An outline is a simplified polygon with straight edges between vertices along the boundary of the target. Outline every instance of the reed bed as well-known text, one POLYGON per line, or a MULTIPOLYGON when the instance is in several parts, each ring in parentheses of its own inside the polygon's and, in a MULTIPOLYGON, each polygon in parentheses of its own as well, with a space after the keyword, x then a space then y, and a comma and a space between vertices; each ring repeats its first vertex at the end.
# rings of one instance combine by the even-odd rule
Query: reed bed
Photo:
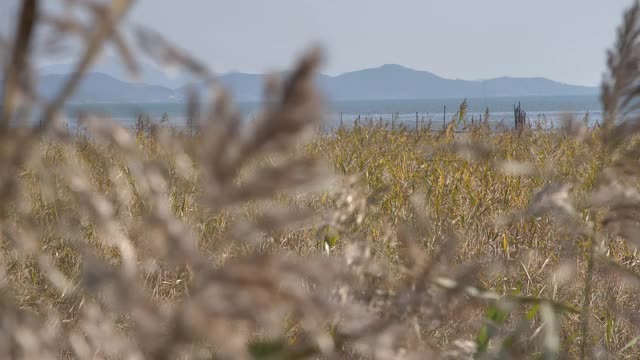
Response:
POLYGON ((0 42, 5 67, 0 138, 0 358, 302 359, 307 358, 387 359, 638 358, 639 267, 636 246, 640 241, 637 116, 640 5, 636 2, 625 15, 602 87, 605 122, 594 129, 569 116, 557 132, 523 126, 517 130, 493 129, 486 123, 469 125, 462 103, 457 119, 441 132, 362 124, 321 134, 322 103, 312 79, 323 58, 318 50, 309 51, 285 77, 267 80, 263 112, 251 123, 242 122, 231 101, 205 66, 149 29, 135 29, 136 47, 129 43, 128 29, 118 24, 132 4, 125 0, 106 2, 63 1, 69 13, 45 14, 39 0, 24 0, 13 37, 0 42), (198 76, 214 90, 211 99, 200 99, 194 90, 189 102, 188 130, 146 123, 129 130, 110 119, 86 113, 77 133, 62 127, 62 108, 105 43, 110 41, 131 73, 136 74, 138 52, 198 76), (85 44, 75 71, 54 99, 45 101, 34 92, 31 67, 40 47, 76 36, 85 44), (45 27, 53 37, 42 44, 35 33, 45 27), (21 126, 34 111, 40 117, 36 126, 21 126))

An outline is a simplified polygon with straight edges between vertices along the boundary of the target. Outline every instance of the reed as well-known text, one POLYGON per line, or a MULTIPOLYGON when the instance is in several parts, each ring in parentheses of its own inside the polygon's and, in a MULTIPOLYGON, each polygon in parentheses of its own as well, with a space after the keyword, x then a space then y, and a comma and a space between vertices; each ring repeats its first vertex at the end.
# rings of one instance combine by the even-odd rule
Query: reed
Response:
POLYGON ((628 10, 609 58, 609 72, 603 83, 604 125, 593 129, 570 116, 558 132, 525 127, 516 131, 490 129, 486 121, 469 125, 462 105, 458 117, 442 131, 361 124, 329 134, 321 133, 322 103, 312 79, 322 59, 320 51, 310 50, 287 77, 269 79, 264 110, 254 122, 242 123, 224 89, 219 89, 206 67, 150 30, 138 31, 139 47, 130 45, 119 22, 131 2, 118 0, 107 3, 68 2, 91 17, 96 25, 90 33, 78 18, 41 13, 39 0, 24 1, 14 40, 2 49, 6 61, 0 133, 0 289, 0 356, 4 358, 219 358, 242 359, 367 358, 636 358, 638 353, 639 262, 635 246, 640 241, 638 171, 637 69, 639 4, 628 10), (218 92, 205 102, 194 92, 189 103, 190 129, 178 129, 142 121, 134 130, 90 113, 83 118, 81 131, 74 134, 59 126, 60 110, 105 42, 113 42, 131 73, 136 73, 138 50, 200 77, 218 92), (35 56, 34 27, 50 27, 60 40, 81 34, 86 46, 77 70, 52 102, 43 101, 33 90, 29 68, 35 56), (39 126, 20 126, 22 113, 43 109, 39 126))

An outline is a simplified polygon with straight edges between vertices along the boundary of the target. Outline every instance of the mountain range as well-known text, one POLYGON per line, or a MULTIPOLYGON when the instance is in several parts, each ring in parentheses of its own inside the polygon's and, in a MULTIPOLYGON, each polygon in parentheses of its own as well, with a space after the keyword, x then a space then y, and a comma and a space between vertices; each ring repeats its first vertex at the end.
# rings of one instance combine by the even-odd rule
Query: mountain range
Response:
MULTIPOLYGON (((457 80, 443 78, 429 72, 416 70, 399 65, 389 64, 378 67, 351 72, 335 76, 318 74, 317 83, 327 99, 334 101, 359 100, 393 100, 416 99, 510 97, 596 95, 599 88, 565 84, 541 77, 531 78, 504 77, 486 80, 457 80)), ((117 103, 170 102, 181 102, 185 100, 189 79, 183 76, 170 77, 159 69, 144 65, 140 82, 131 82, 127 80, 127 74, 115 66, 99 65, 86 76, 81 85, 72 98, 72 102, 117 103)), ((228 89, 236 101, 245 102, 258 101, 262 99, 263 83, 264 75, 234 72, 218 76, 219 82, 228 89)), ((71 64, 45 66, 39 69, 39 91, 45 98, 53 96, 60 87, 66 76, 73 69, 71 64)))

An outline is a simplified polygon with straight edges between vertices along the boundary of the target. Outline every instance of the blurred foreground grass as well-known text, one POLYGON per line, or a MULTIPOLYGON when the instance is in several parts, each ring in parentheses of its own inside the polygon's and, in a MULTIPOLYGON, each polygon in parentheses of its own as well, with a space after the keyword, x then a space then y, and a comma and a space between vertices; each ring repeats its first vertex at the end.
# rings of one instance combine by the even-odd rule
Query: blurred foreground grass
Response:
MULTIPOLYGON (((401 282, 405 270, 404 245, 399 239, 405 226, 422 226, 413 239, 425 255, 434 256, 448 238, 456 237, 455 265, 474 264, 472 276, 480 288, 521 299, 551 299, 576 311, 563 314, 561 337, 567 353, 577 355, 581 305, 586 267, 587 240, 568 233, 561 222, 543 214, 515 220, 512 215, 526 211, 536 191, 550 183, 572 183, 571 200, 583 204, 593 190, 597 175, 605 165, 601 156, 594 156, 592 142, 599 137, 599 129, 590 130, 580 141, 559 131, 528 130, 495 132, 479 124, 465 132, 394 129, 378 126, 357 126, 330 134, 318 135, 297 150, 330 166, 343 180, 333 181, 320 193, 279 194, 274 200, 253 202, 216 213, 200 203, 204 193, 200 164, 191 162, 205 139, 170 129, 179 152, 160 144, 156 137, 139 130, 135 145, 148 161, 166 163, 166 190, 173 215, 187 224, 210 263, 221 266, 235 257, 257 252, 284 252, 305 256, 344 255, 345 245, 355 240, 369 248, 373 257, 392 278, 401 282), (309 207, 316 217, 334 213, 332 221, 267 227, 264 233, 242 232, 243 221, 268 222, 276 220, 259 215, 269 208, 303 209, 309 207), (431 220, 427 227, 415 218, 418 212, 431 220), (231 236, 239 241, 221 247, 231 236), (563 278, 557 274, 560 267, 569 274, 563 278)), ((129 197, 128 206, 115 209, 114 217, 128 226, 129 236, 140 245, 154 236, 154 232, 134 225, 151 207, 139 195, 120 151, 110 144, 99 144, 79 134, 68 144, 41 143, 39 148, 46 167, 73 167, 86 169, 93 187, 106 199, 129 197)), ((56 234, 63 220, 57 214, 72 212, 84 217, 70 190, 60 178, 39 178, 27 170, 20 177, 27 184, 31 215, 41 231, 38 236, 57 267, 70 279, 80 279, 81 255, 56 234)), ((622 356, 637 353, 631 323, 617 320, 611 310, 616 307, 635 308, 640 306, 638 290, 628 286, 611 274, 597 273, 593 287, 593 341, 622 356)), ((51 306, 63 313, 63 322, 73 329, 84 298, 66 298, 54 289, 32 260, 26 261, 5 247, 9 286, 20 307, 36 310, 51 306)), ((487 333, 485 307, 479 303, 459 313, 448 314, 447 320, 419 330, 436 341, 432 346, 446 348, 452 340, 465 339, 481 344, 487 333)), ((188 269, 158 262, 144 265, 152 269, 142 281, 155 302, 169 304, 184 298, 193 279, 188 269)), ((539 316, 540 304, 533 300, 531 305, 507 312, 504 319, 528 335, 520 337, 519 349, 536 343, 543 325, 539 316), (523 315, 528 321, 515 325, 523 315)), ((606 255, 631 270, 640 270, 635 250, 620 240, 607 243, 606 255)), ((113 264, 119 264, 120 254, 95 240, 95 225, 88 221, 79 223, 78 232, 113 264)), ((282 159, 266 156, 256 160, 245 172, 265 164, 276 164, 282 159)), ((601 213, 585 211, 578 215, 590 223, 601 213)), ((295 325, 289 331, 289 339, 295 343, 295 325)), ((394 294, 394 286, 377 290, 394 294)), ((508 338, 510 333, 502 331, 497 337, 508 338)), ((127 327, 126 316, 119 325, 127 327)))

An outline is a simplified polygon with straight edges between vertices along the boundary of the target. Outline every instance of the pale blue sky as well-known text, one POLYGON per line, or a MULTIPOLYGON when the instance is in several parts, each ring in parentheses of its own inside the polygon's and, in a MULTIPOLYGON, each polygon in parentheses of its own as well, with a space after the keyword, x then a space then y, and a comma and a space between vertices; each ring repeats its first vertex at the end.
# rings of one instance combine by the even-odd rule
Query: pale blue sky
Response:
POLYGON ((620 22, 622 11, 631 4, 630 0, 140 0, 131 16, 130 21, 152 26, 208 63, 217 72, 235 71, 262 72, 289 66, 294 56, 313 43, 320 43, 328 50, 328 57, 324 71, 333 74, 389 63, 396 63, 451 78, 477 79, 501 76, 542 76, 569 83, 595 85, 600 81, 605 62, 604 52, 613 42, 616 28, 620 22))
MULTIPOLYGON (((151 26, 179 45, 207 63, 215 71, 221 73, 233 70, 258 73, 286 68, 301 51, 315 43, 323 45, 328 54, 324 72, 334 74, 390 63, 396 63, 417 69, 430 71, 448 78, 479 79, 503 76, 542 76, 569 83, 595 85, 600 81, 605 62, 605 50, 614 42, 615 30, 621 20, 622 11, 631 4, 632 0, 139 0, 128 20, 132 23, 151 26)), ((6 4, 17 0, 0 0, 6 4)))

